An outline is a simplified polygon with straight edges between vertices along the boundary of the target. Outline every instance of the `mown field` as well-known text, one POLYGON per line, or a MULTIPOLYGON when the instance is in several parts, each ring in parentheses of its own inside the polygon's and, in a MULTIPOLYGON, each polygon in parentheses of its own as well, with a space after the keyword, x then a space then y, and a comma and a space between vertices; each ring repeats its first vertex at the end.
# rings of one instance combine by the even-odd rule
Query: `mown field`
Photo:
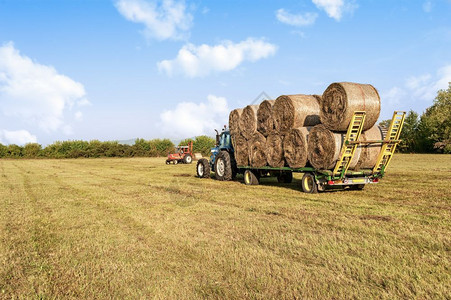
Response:
POLYGON ((147 298, 172 299, 225 298, 235 299, 358 298, 451 298, 451 155, 398 155, 394 157, 387 174, 380 184, 367 186, 364 191, 342 191, 310 195, 300 192, 300 173, 291 185, 278 184, 274 179, 264 179, 261 186, 245 186, 241 181, 223 182, 195 178, 195 165, 164 165, 164 158, 45 160, 0 160, 0 298, 147 298))

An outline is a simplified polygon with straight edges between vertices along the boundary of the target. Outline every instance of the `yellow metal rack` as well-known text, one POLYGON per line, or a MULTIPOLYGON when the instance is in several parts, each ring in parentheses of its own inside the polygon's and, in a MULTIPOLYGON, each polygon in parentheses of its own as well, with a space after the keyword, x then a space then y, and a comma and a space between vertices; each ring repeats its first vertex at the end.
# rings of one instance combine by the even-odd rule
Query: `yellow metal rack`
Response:
POLYGON ((404 121, 406 112, 402 111, 395 111, 386 136, 385 137, 384 142, 382 146, 381 151, 378 157, 377 162, 373 170, 373 174, 379 173, 383 173, 385 172, 390 161, 395 151, 396 147, 399 142, 399 139, 404 121))
POLYGON ((364 123, 366 114, 364 111, 355 111, 350 124, 340 153, 340 157, 333 171, 333 176, 338 176, 343 177, 346 173, 349 167, 351 161, 354 155, 356 149, 358 145, 357 143, 363 128, 364 123))

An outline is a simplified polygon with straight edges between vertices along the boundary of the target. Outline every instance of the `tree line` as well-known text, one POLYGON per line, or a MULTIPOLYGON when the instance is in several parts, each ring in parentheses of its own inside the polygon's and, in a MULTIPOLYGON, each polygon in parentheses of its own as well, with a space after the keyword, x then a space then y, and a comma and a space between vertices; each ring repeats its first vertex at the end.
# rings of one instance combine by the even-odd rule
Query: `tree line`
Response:
MULTIPOLYGON (((421 116, 413 110, 409 111, 406 116, 400 137, 402 140, 397 149, 401 152, 408 153, 451 153, 451 83, 449 83, 447 90, 439 90, 432 106, 429 107, 421 116)), ((385 120, 379 123, 382 126, 388 127, 391 120, 385 120)))
MULTIPOLYGON (((0 158, 89 158, 112 157, 158 157, 165 156, 175 151, 175 145, 170 139, 157 139, 147 140, 139 138, 135 140, 134 145, 122 144, 117 141, 100 141, 96 140, 88 141, 77 140, 71 141, 58 141, 44 147, 37 143, 29 143, 23 146, 13 144, 7 145, 0 144, 0 158)), ((205 136, 200 136, 193 139, 188 139, 183 141, 178 145, 185 145, 190 140, 194 142, 194 152, 200 152, 204 156, 208 156, 210 152, 210 148, 214 146, 215 142, 213 138, 205 136)))

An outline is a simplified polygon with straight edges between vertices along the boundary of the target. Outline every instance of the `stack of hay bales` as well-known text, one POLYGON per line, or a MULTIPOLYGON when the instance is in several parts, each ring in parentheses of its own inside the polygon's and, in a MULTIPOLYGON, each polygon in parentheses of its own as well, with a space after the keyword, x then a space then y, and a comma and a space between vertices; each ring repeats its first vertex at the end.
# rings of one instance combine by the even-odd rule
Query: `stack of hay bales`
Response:
MULTIPOLYGON (((318 169, 332 169, 337 162, 349 124, 355 111, 366 111, 366 119, 360 140, 382 140, 383 136, 380 128, 375 124, 379 116, 380 110, 380 98, 376 89, 368 84, 343 82, 331 84, 325 91, 322 96, 314 95, 283 95, 274 100, 265 100, 259 105, 250 105, 242 109, 236 109, 231 112, 229 118, 229 126, 235 153, 236 165, 249 165, 256 168, 266 166, 300 168, 310 165, 318 169)), ((350 169, 371 168, 375 165, 380 149, 380 145, 363 145, 358 147, 350 165, 350 169)))

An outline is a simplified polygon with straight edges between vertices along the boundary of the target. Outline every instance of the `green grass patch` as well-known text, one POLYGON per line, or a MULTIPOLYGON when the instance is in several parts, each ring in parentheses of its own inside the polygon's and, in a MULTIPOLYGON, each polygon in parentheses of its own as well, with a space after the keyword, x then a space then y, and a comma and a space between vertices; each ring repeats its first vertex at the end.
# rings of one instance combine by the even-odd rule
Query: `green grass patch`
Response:
POLYGON ((292 184, 279 184, 275 179, 263 179, 260 186, 246 186, 240 181, 224 182, 195 178, 195 165, 165 165, 165 158, 82 159, 64 160, 0 160, 0 298, 159 298, 182 299, 213 298, 253 299, 320 298, 451 298, 451 155, 410 155, 396 154, 393 159, 385 177, 379 184, 367 186, 363 191, 339 191, 311 195, 300 192, 300 174, 296 174, 292 184))

